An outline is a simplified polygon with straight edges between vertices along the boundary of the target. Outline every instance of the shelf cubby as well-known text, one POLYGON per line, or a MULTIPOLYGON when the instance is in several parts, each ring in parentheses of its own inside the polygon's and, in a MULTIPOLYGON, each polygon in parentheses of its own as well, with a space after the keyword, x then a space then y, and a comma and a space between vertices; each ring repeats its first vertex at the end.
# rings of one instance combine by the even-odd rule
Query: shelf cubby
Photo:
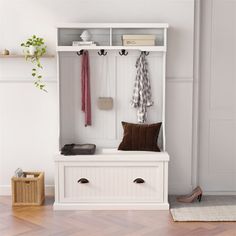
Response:
POLYGON ((108 28, 91 28, 87 29, 83 28, 60 28, 58 31, 58 46, 72 46, 72 42, 75 41, 81 41, 80 35, 81 35, 84 30, 88 30, 91 35, 91 41, 95 41, 93 42, 97 44, 97 46, 109 46, 110 44, 110 29, 108 28))
POLYGON ((163 29, 159 29, 139 28, 117 28, 112 30, 112 45, 115 46, 122 46, 122 36, 125 35, 155 35, 155 46, 164 46, 164 31, 163 29))
POLYGON ((98 50, 102 49, 109 50, 121 50, 119 49, 133 50, 147 51, 166 52, 166 31, 168 27, 168 24, 146 23, 136 23, 138 24, 130 23, 126 24, 122 23, 118 24, 119 23, 103 24, 99 23, 95 24, 85 24, 66 24, 62 25, 57 28, 58 32, 57 47, 57 51, 62 52, 69 52, 78 51, 83 49, 90 50, 98 50), (155 46, 123 46, 122 39, 122 35, 155 35, 155 46), (80 36, 84 30, 88 30, 91 35, 91 41, 95 42, 97 46, 72 46, 72 41, 81 41, 80 36))

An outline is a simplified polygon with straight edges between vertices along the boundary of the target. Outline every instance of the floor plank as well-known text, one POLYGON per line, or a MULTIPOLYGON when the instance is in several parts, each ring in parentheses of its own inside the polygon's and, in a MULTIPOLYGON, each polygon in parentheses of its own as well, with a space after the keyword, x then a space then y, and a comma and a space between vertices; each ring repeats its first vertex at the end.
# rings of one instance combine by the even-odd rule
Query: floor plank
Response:
POLYGON ((93 236, 155 236, 159 235, 164 236, 214 236, 236 236, 236 223, 232 222, 173 222, 169 211, 53 211, 53 197, 47 197, 44 205, 39 207, 16 207, 12 208, 11 203, 11 198, 2 196, 0 199, 0 236, 19 236, 17 235, 27 236, 93 236))

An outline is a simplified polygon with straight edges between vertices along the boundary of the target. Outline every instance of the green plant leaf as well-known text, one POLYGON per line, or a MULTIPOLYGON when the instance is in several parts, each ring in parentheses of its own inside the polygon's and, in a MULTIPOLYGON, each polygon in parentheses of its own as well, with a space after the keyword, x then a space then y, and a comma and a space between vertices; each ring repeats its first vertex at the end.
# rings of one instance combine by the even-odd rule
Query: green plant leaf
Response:
POLYGON ((34 82, 35 87, 43 91, 47 92, 46 88, 45 90, 46 85, 42 83, 42 75, 40 75, 38 71, 40 69, 38 68, 43 69, 43 67, 41 64, 40 59, 46 52, 46 46, 44 42, 44 39, 36 36, 37 35, 32 35, 32 36, 22 43, 21 44, 22 47, 27 48, 24 50, 25 58, 26 60, 32 63, 33 66, 32 71, 32 77, 36 79, 34 82), (27 50, 31 45, 35 47, 36 49, 35 54, 31 56, 29 50, 27 50))

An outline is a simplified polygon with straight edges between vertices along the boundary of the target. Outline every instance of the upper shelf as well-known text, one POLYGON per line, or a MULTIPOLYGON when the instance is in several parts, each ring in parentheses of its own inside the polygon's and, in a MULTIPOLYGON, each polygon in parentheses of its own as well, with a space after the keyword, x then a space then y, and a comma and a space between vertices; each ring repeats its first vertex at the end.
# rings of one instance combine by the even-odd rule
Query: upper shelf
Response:
MULTIPOLYGON (((25 58, 25 55, 21 54, 16 54, 4 55, 0 54, 0 58, 25 58)), ((47 55, 42 56, 42 58, 52 58, 56 56, 49 54, 47 55)))
POLYGON ((161 29, 170 27, 169 26, 169 24, 165 23, 64 23, 58 25, 57 28, 85 28, 83 29, 90 28, 159 28, 161 29))
MULTIPOLYGON (((78 51, 83 49, 92 50, 97 50, 101 49, 110 50, 117 50, 124 49, 129 50, 152 51, 165 52, 167 48, 167 29, 169 25, 165 23, 72 23, 70 24, 61 24, 57 29, 57 51, 78 51), (153 42, 145 44, 144 42, 138 45, 143 45, 143 46, 133 45, 123 46, 127 44, 127 38, 125 43, 124 40, 124 35, 138 35, 137 40, 141 40, 140 39, 139 35, 146 35, 153 36, 153 42), (74 41, 82 41, 80 36, 86 29, 90 36, 88 41, 92 41, 95 45, 91 46, 83 46, 81 45, 76 47, 72 46, 74 41), (153 45, 151 46, 145 46, 146 45, 153 45)), ((129 42, 133 42, 130 39, 129 42)))

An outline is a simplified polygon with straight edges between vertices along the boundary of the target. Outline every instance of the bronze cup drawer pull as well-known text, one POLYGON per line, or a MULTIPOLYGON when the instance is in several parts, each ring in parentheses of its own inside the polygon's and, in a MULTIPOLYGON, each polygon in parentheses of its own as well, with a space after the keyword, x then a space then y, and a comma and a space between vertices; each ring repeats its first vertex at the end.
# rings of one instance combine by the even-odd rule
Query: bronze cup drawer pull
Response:
POLYGON ((132 182, 139 184, 145 183, 145 182, 142 178, 138 178, 136 179, 132 182))
POLYGON ((85 178, 82 178, 80 179, 76 182, 83 184, 89 183, 89 180, 85 178))

